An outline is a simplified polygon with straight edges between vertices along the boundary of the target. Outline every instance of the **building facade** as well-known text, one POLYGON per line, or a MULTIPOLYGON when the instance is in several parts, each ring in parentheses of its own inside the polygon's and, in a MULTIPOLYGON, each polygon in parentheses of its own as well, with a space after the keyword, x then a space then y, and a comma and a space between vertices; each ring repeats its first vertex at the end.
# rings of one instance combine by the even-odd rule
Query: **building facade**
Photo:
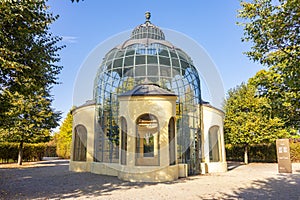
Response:
POLYGON ((95 173, 117 176, 121 179, 132 181, 144 181, 157 182, 173 180, 190 175, 227 171, 225 156, 223 129, 223 123, 224 113, 202 101, 199 75, 191 59, 185 52, 166 40, 163 31, 150 22, 150 13, 146 12, 146 22, 134 28, 129 39, 108 52, 104 58, 95 77, 94 88, 94 99, 72 110, 73 118, 73 137, 70 170, 77 171, 87 171, 95 173))

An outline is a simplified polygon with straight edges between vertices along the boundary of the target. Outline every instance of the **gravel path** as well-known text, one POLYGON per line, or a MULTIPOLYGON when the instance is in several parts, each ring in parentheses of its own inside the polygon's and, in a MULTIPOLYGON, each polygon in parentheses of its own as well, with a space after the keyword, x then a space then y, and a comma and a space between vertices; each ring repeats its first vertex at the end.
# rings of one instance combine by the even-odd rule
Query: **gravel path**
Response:
POLYGON ((20 168, 15 165, 0 165, 0 199, 84 199, 88 198, 95 199, 185 199, 286 199, 293 199, 300 200, 300 163, 293 164, 293 174, 277 174, 277 164, 268 164, 252 163, 248 165, 232 165, 233 169, 225 173, 210 175, 194 176, 172 182, 162 183, 132 183, 119 180, 115 177, 106 176, 88 173, 76 173, 68 171, 68 160, 52 160, 26 164, 20 168))

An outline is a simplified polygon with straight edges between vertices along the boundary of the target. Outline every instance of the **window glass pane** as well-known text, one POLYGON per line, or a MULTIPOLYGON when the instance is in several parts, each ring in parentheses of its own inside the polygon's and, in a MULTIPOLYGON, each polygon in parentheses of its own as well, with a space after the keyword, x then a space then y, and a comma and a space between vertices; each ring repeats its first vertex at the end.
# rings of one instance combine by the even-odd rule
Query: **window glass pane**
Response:
POLYGON ((157 56, 152 56, 148 55, 147 58, 147 63, 150 64, 157 64, 158 63, 157 58, 157 56))
POLYGON ((179 62, 179 60, 177 59, 172 59, 172 66, 179 67, 180 67, 179 62))
POLYGON ((163 76, 171 77, 171 68, 169 67, 160 66, 160 75, 163 76))
POLYGON ((150 76, 157 76, 158 74, 158 66, 156 65, 148 65, 147 68, 147 75, 150 76))
POLYGON ((137 65, 141 64, 145 64, 145 56, 136 56, 136 59, 135 64, 137 65))
POLYGON ((110 61, 106 63, 106 67, 108 71, 109 70, 112 68, 112 61, 110 61))
POLYGON ((139 45, 139 46, 136 50, 136 54, 138 55, 139 54, 143 55, 146 54, 146 49, 144 45, 139 45))
POLYGON ((145 76, 145 72, 147 72, 145 70, 145 66, 136 66, 135 71, 135 76, 145 76))
POLYGON ((128 57, 125 57, 124 67, 125 66, 133 66, 134 62, 132 61, 134 61, 134 57, 132 56, 128 57))
POLYGON ((189 68, 189 64, 186 62, 181 60, 181 66, 184 70, 185 69, 189 68))
POLYGON ((135 78, 135 82, 136 86, 137 84, 141 84, 145 83, 145 78, 147 77, 142 77, 140 78, 135 78))
POLYGON ((123 57, 122 59, 118 59, 114 60, 113 68, 117 68, 121 67, 123 62, 123 57))
POLYGON ((149 48, 148 46, 147 53, 149 55, 156 55, 157 53, 157 51, 155 47, 151 47, 149 48))
POLYGON ((115 54, 115 50, 114 50, 112 51, 111 51, 108 57, 108 60, 114 59, 113 58, 115 54))
POLYGON ((157 77, 147 77, 150 82, 153 83, 157 83, 158 85, 159 78, 157 77))
POLYGON ((160 50, 159 55, 169 57, 169 54, 167 50, 165 49, 161 49, 161 52, 160 50))
POLYGON ((124 76, 127 77, 127 76, 132 77, 133 75, 133 67, 128 67, 130 68, 124 68, 123 71, 124 76))
POLYGON ((186 60, 186 54, 182 53, 184 52, 178 51, 177 52, 178 54, 180 59, 185 60, 186 60))
POLYGON ((170 52, 171 57, 176 58, 177 58, 177 54, 175 52, 171 51, 170 52))
POLYGON ((174 69, 173 67, 172 71, 172 75, 173 77, 179 75, 180 75, 180 70, 178 69, 174 69))
POLYGON ((164 78, 166 77, 162 78, 161 77, 160 84, 161 86, 166 89, 167 87, 167 89, 171 89, 172 80, 169 78, 164 78))
POLYGON ((134 55, 135 51, 134 49, 127 49, 125 56, 126 54, 126 56, 130 55, 134 55))
POLYGON ((161 57, 160 55, 159 59, 159 63, 162 65, 165 65, 170 66, 170 59, 169 58, 161 57))
POLYGON ((115 58, 120 58, 124 56, 124 51, 118 51, 116 54, 115 58))

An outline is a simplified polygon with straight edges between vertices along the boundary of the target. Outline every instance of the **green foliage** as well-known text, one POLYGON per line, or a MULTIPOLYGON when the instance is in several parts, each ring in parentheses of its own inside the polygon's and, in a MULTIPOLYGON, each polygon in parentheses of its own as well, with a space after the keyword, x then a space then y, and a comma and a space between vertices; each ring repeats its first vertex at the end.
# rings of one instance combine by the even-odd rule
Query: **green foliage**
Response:
POLYGON ((56 151, 58 156, 64 158, 70 158, 71 147, 72 137, 72 129, 73 117, 71 113, 69 112, 66 117, 61 126, 59 132, 54 135, 57 149, 57 151, 56 151))
POLYGON ((227 99, 224 106, 225 114, 224 127, 226 143, 235 144, 245 144, 243 145, 252 144, 267 143, 274 142, 276 139, 286 137, 288 134, 284 128, 284 124, 279 118, 270 116, 270 107, 268 99, 264 97, 259 97, 256 95, 256 91, 255 87, 249 84, 243 84, 233 89, 229 90, 227 99))
MULTIPOLYGON (((250 162, 277 162, 276 147, 275 143, 271 143, 267 144, 257 144, 249 145, 249 158, 250 162)), ((236 161, 243 161, 244 151, 244 146, 239 144, 235 145, 230 144, 226 144, 225 146, 226 152, 226 158, 227 160, 236 161)), ((290 142, 290 157, 292 162, 300 162, 300 142, 290 142)))
POLYGON ((241 24, 244 28, 244 37, 241 41, 251 42, 252 46, 250 51, 246 52, 249 58, 262 64, 268 67, 268 70, 263 70, 257 73, 252 81, 258 89, 260 95, 268 98, 273 102, 269 105, 272 107, 272 114, 285 122, 285 126, 291 129, 299 129, 300 125, 300 86, 299 82, 300 78, 300 16, 300 0, 281 0, 277 1, 267 0, 253 0, 250 2, 241 1, 242 8, 239 12, 239 17, 244 20, 241 24))
POLYGON ((290 145, 290 156, 292 161, 295 162, 300 162, 300 142, 291 142, 290 145))
MULTIPOLYGON (((26 161, 40 161, 44 157, 48 147, 48 145, 47 143, 43 143, 31 144, 26 143, 25 145, 24 143, 24 150, 23 159, 26 161)), ((15 163, 18 158, 18 152, 19 144, 17 143, 0 142, 0 160, 2 160, 2 162, 8 162, 11 160, 15 161, 15 163)))
POLYGON ((46 142, 47 146, 45 151, 45 155, 43 156, 48 157, 58 157, 57 153, 56 152, 56 145, 54 141, 55 140, 53 140, 49 141, 47 144, 46 142))
MULTIPOLYGON (((276 152, 276 146, 273 142, 268 144, 255 144, 249 145, 248 151, 249 155, 249 161, 252 162, 275 162, 277 161, 276 152)), ((244 146, 239 144, 235 145, 230 144, 226 144, 225 146, 226 152, 226 158, 227 160, 238 161, 243 161, 244 157, 244 146)))
POLYGON ((24 156, 23 159, 27 161, 32 161, 30 160, 37 161, 41 161, 44 156, 47 147, 46 143, 40 143, 36 144, 26 144, 24 145, 23 156, 24 156))
POLYGON ((19 142, 21 147, 24 142, 34 143, 47 141, 50 139, 49 134, 49 130, 57 126, 60 113, 56 112, 51 106, 53 98, 49 93, 53 84, 57 84, 57 76, 60 72, 62 67, 54 65, 59 59, 57 52, 62 48, 55 45, 62 39, 53 36, 49 31, 49 25, 55 21, 58 17, 53 15, 47 11, 46 0, 36 1, 27 0, 21 1, 15 1, 9 0, 0 2, 0 102, 1 106, 0 113, 0 127, 2 140, 15 142, 19 142))
POLYGON ((18 144, 16 143, 1 142, 0 145, 0 158, 2 161, 3 162, 7 162, 11 159, 15 161, 17 160, 18 156, 18 144))

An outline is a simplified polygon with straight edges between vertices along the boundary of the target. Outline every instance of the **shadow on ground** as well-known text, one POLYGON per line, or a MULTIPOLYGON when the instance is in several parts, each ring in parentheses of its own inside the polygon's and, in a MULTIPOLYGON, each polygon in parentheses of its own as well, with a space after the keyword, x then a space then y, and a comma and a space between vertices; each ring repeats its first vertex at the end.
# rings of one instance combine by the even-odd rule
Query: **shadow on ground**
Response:
POLYGON ((228 171, 230 171, 239 167, 245 164, 241 162, 229 161, 227 163, 227 167, 228 171))
POLYGON ((262 180, 257 180, 252 183, 251 187, 241 187, 236 190, 231 194, 221 194, 226 199, 263 199, 279 199, 300 200, 300 191, 299 193, 300 185, 300 174, 281 174, 273 178, 269 178, 262 180))
MULTIPOLYGON (((92 198, 97 197, 102 197, 105 199, 113 199, 113 191, 119 191, 131 189, 138 189, 156 185, 159 183, 134 183, 121 181, 116 177, 100 175, 89 173, 77 173, 68 171, 69 163, 67 160, 56 160, 54 161, 47 161, 39 162, 28 167, 16 168, 10 168, 2 165, 0 169, 0 199, 63 199, 67 198, 72 199, 86 197, 92 198)), ((203 197, 200 191, 193 190, 193 194, 186 195, 194 195, 193 199, 198 197, 202 199, 293 199, 300 200, 300 174, 296 172, 299 170, 295 169, 295 174, 274 174, 269 178, 249 180, 246 184, 239 184, 238 187, 231 188, 225 192, 210 193, 206 191, 203 197)), ((202 179, 201 176, 192 177, 162 184, 171 185, 176 184, 174 188, 182 192, 187 191, 191 188, 204 187, 214 187, 214 180, 230 180, 231 176, 243 176, 243 173, 251 173, 251 170, 263 170, 266 168, 257 167, 253 166, 245 171, 239 163, 229 163, 229 169, 232 170, 223 176, 217 176, 207 185, 202 181, 207 179, 202 179), (189 183, 180 187, 177 184, 185 182, 189 183)), ((120 196, 119 199, 128 198, 120 196)), ((163 192, 160 189, 158 192, 163 192)), ((154 188, 152 190, 156 192, 154 188)))
MULTIPOLYGON (((110 192, 117 190, 125 190, 131 188, 142 188, 150 185, 154 185, 157 183, 134 183, 121 181, 117 177, 107 176, 89 173, 77 173, 68 171, 69 162, 65 160, 58 160, 54 161, 46 161, 42 162, 35 167, 25 168, 0 168, 0 199, 14 199, 55 198, 61 199, 68 198, 75 198, 83 196, 88 196, 93 197, 110 195, 110 192)), ((170 182, 164 184, 173 184, 186 181, 188 179, 179 179, 178 181, 170 182)))

